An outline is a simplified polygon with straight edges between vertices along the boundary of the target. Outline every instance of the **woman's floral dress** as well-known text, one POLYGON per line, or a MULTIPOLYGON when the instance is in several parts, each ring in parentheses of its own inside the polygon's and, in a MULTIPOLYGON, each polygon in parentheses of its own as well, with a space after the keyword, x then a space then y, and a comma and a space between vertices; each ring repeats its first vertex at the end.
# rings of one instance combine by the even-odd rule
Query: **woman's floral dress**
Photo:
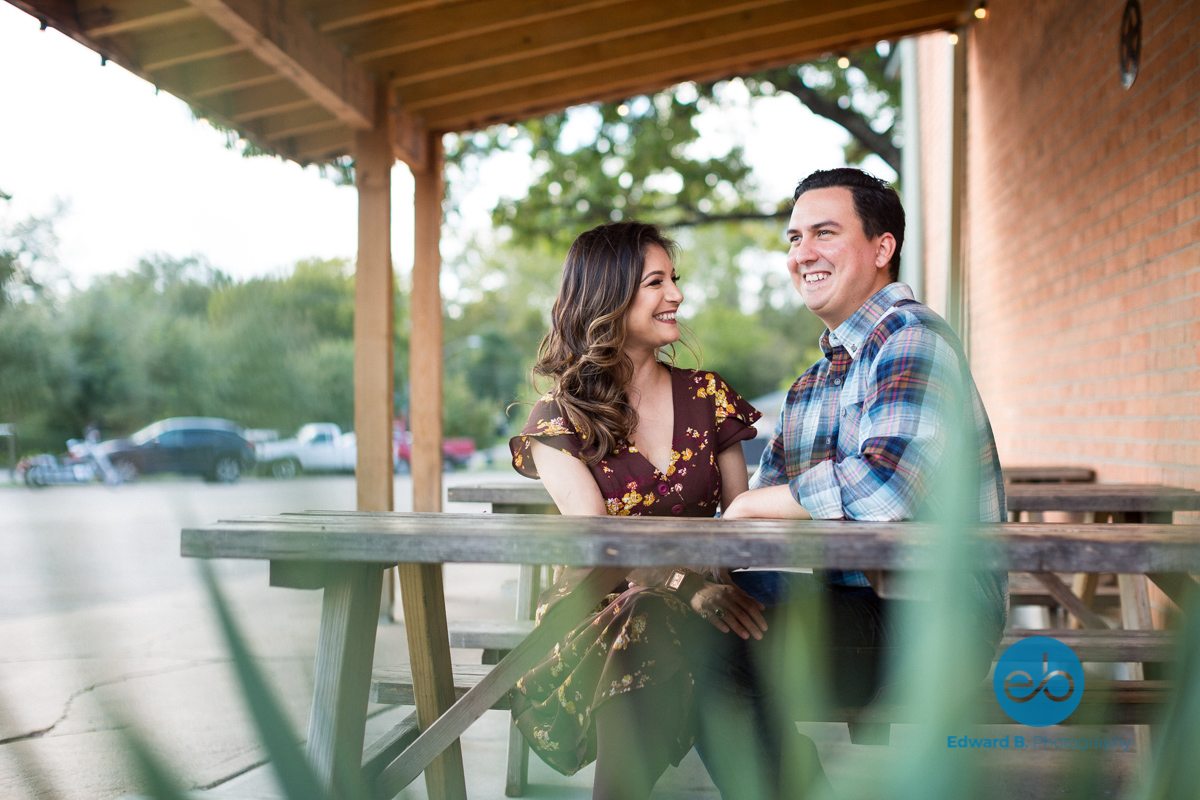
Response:
MULTIPOLYGON (((673 733, 676 765, 692 746, 695 726, 691 711, 693 682, 681 638, 701 618, 672 593, 659 587, 617 588, 536 667, 526 674, 509 693, 514 721, 537 754, 553 768, 569 776, 596 758, 596 740, 592 718, 596 708, 608 698, 653 685, 662 685, 682 674, 685 701, 673 733)), ((664 475, 630 443, 619 443, 617 451, 589 466, 611 515, 715 516, 721 501, 721 478, 716 455, 732 445, 756 435, 752 425, 761 415, 713 372, 671 368, 675 426, 669 467, 664 475)), ((579 458, 584 442, 559 409, 552 395, 545 396, 534 406, 522 434, 510 440, 514 467, 526 477, 538 478, 528 445, 531 437, 579 458)), ((543 593, 537 614, 539 621, 549 606, 571 589, 562 580, 543 593)))

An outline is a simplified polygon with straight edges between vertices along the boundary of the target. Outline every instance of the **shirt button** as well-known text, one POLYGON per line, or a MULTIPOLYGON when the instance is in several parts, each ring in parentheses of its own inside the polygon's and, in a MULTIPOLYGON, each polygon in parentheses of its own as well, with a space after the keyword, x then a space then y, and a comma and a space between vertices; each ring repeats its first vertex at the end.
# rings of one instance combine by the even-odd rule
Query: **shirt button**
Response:
POLYGON ((659 495, 664 496, 668 494, 670 490, 669 484, 663 482, 657 485, 657 491, 659 495))
POLYGON ((847 415, 847 411, 846 409, 842 409, 841 414, 842 417, 846 417, 847 415))
POLYGON ((677 504, 671 508, 672 514, 678 515, 682 514, 683 510, 683 505, 677 504))
POLYGON ((841 381, 841 377, 835 377, 833 380, 833 384, 836 385, 840 385, 841 381))

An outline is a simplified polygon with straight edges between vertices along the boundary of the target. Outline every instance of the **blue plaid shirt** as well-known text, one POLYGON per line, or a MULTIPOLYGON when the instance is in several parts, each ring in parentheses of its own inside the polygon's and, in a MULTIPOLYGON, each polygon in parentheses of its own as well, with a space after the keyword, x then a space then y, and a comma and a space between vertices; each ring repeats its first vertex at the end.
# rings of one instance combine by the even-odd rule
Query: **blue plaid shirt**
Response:
MULTIPOLYGON (((957 337, 941 316, 914 300, 910 287, 894 282, 880 290, 834 331, 825 330, 819 342, 824 355, 791 386, 773 435, 765 449, 750 488, 788 484, 794 497, 817 519, 848 519, 868 521, 899 521, 931 516, 937 512, 931 482, 945 457, 954 431, 973 432, 978 445, 979 491, 979 520, 993 522, 1003 520, 1006 499, 992 430, 957 337)), ((861 572, 828 571, 828 581, 853 586, 870 585, 861 572)), ((1006 599, 1006 575, 1003 584, 984 590, 993 604, 999 598, 1001 613, 1006 599)))

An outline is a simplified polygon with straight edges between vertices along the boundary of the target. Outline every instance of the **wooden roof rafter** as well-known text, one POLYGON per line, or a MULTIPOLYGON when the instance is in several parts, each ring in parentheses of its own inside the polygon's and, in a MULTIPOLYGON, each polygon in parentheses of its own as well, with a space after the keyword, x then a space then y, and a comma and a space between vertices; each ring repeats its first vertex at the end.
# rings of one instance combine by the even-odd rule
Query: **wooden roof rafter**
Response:
POLYGON ((393 141, 397 156, 420 168, 428 130, 460 130, 524 118, 579 104, 656 91, 681 81, 718 79, 908 34, 956 26, 966 20, 971 0, 846 0, 836 5, 812 0, 438 0, 8 0, 110 59, 190 103, 199 113, 235 130, 263 149, 303 162, 341 157, 351 152, 355 131, 367 130, 375 120, 375 80, 385 81, 392 90, 393 141))

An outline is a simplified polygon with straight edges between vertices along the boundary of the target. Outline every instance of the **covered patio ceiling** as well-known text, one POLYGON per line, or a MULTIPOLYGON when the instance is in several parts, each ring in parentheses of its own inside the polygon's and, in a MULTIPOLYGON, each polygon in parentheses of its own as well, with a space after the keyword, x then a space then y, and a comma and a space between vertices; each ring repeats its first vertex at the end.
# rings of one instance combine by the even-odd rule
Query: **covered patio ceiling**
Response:
POLYGON ((355 131, 375 127, 377 83, 390 87, 393 138, 397 157, 422 167, 424 131, 457 131, 526 118, 581 103, 626 97, 689 80, 711 80, 782 65, 899 36, 962 24, 974 3, 954 0, 641 0, 9 0, 32 15, 170 93, 264 149, 301 163, 326 161, 351 154, 355 131))

